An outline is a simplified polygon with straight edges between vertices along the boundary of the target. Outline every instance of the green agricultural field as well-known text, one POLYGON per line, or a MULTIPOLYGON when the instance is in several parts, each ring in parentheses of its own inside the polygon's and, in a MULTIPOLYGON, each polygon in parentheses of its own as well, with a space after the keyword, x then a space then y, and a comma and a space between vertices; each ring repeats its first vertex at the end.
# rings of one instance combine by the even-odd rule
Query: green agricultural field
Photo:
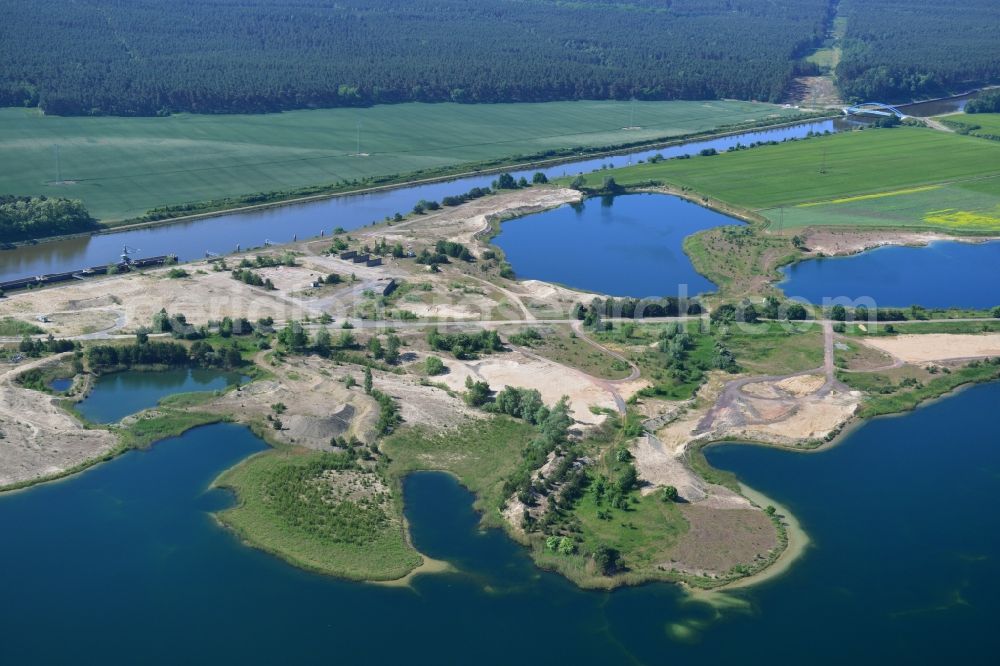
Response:
POLYGON ((772 221, 787 229, 815 225, 870 226, 907 226, 944 228, 952 231, 971 234, 995 232, 1000 226, 1000 174, 981 179, 910 188, 873 195, 865 195, 826 202, 803 204, 782 209, 771 209, 761 212, 772 221))
POLYGON ((984 138, 1000 141, 1000 114, 994 113, 982 113, 980 114, 958 114, 945 117, 941 119, 946 125, 961 133, 965 133, 984 138))
POLYGON ((794 111, 763 103, 726 102, 599 102, 473 105, 443 104, 405 104, 358 109, 307 110, 265 115, 178 115, 162 118, 46 117, 31 109, 0 109, 0 183, 4 194, 64 196, 83 200, 93 215, 105 222, 135 217, 156 206, 194 202, 418 171, 576 147, 596 147, 673 137, 735 124, 794 115, 794 111), (362 156, 358 156, 358 123, 362 156), (59 171, 55 165, 58 145, 59 171))
POLYGON ((787 228, 814 225, 885 226, 908 226, 937 228, 966 233, 987 233, 1000 228, 1000 144, 983 139, 921 128, 902 127, 889 130, 856 131, 711 156, 644 164, 588 176, 587 185, 599 189, 604 178, 612 175, 619 185, 638 185, 651 182, 661 182, 691 190, 740 208, 753 210, 787 228))

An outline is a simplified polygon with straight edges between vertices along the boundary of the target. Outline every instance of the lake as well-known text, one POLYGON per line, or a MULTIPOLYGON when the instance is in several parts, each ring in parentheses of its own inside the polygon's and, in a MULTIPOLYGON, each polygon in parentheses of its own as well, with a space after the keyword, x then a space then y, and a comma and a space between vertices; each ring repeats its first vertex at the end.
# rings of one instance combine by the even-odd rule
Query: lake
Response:
POLYGON ((826 299, 845 297, 852 299, 869 297, 880 307, 900 307, 918 304, 928 307, 990 308, 1000 304, 1000 289, 997 284, 1000 262, 1000 241, 973 244, 953 241, 938 241, 922 247, 888 246, 845 257, 810 259, 782 269, 787 279, 779 285, 788 296, 804 298, 813 303, 821 304, 826 299))
POLYGON ((580 204, 570 205, 504 222, 493 243, 503 250, 519 279, 535 279, 563 284, 574 288, 617 296, 691 296, 716 290, 716 285, 695 271, 683 248, 684 238, 699 231, 722 225, 743 224, 737 220, 674 196, 658 194, 634 194, 622 196, 590 198, 580 204))
POLYGON ((1000 519, 992 503, 1000 489, 1000 454, 993 415, 1000 404, 1000 383, 975 387, 904 416, 867 422, 834 448, 813 455, 731 444, 708 449, 708 458, 794 511, 814 543, 786 575, 755 588, 724 594, 725 606, 692 601, 675 586, 660 584, 608 592, 582 592, 557 575, 535 569, 524 550, 498 530, 479 531, 470 494, 444 473, 419 473, 405 479, 404 494, 414 542, 424 553, 455 563, 458 573, 416 577, 412 589, 351 583, 304 572, 246 546, 216 523, 210 514, 232 501, 226 492, 206 490, 217 474, 266 446, 246 429, 232 424, 206 425, 142 451, 133 451, 72 478, 0 497, 0 522, 4 527, 0 580, 5 599, 0 608, 0 663, 75 663, 128 664, 224 663, 281 664, 507 664, 523 661, 591 664, 772 663, 994 663, 1000 640, 993 626, 1000 613, 1000 519))
POLYGON ((76 404, 77 411, 90 421, 96 423, 114 423, 127 416, 156 406, 161 399, 179 393, 220 390, 240 381, 242 376, 238 373, 208 369, 188 369, 184 368, 153 372, 137 371, 126 371, 103 375, 96 380, 94 388, 83 400, 76 404))

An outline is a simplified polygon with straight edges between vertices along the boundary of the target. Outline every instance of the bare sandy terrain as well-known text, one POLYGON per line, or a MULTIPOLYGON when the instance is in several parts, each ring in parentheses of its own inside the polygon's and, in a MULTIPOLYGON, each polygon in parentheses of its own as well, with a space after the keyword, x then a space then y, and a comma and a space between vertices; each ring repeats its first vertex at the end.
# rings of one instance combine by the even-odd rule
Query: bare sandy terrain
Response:
POLYGON ((54 404, 54 398, 46 394, 22 388, 14 383, 16 377, 25 371, 60 361, 61 356, 31 362, 6 370, 0 377, 0 473, 0 487, 59 474, 102 456, 116 447, 116 437, 105 430, 87 430, 74 418, 54 404))
POLYGON ((809 248, 812 254, 830 256, 851 255, 870 249, 890 245, 923 246, 936 241, 946 240, 976 243, 998 239, 994 237, 959 237, 930 232, 888 231, 839 230, 826 228, 808 229, 804 234, 805 245, 809 248))
POLYGON ((871 346, 907 363, 920 363, 980 357, 1000 356, 1000 333, 988 333, 984 334, 907 334, 888 337, 878 337, 862 338, 864 344, 871 346))
POLYGON ((446 363, 451 369, 450 373, 441 377, 441 381, 457 392, 465 391, 465 379, 471 376, 475 381, 486 380, 495 392, 509 386, 538 390, 544 402, 551 405, 564 396, 568 396, 572 418, 584 425, 592 425, 603 421, 606 417, 601 414, 595 414, 590 410, 591 406, 609 409, 617 409, 613 394, 592 378, 581 372, 540 358, 515 351, 498 355, 488 356, 472 361, 458 361, 454 359, 446 359, 446 363))

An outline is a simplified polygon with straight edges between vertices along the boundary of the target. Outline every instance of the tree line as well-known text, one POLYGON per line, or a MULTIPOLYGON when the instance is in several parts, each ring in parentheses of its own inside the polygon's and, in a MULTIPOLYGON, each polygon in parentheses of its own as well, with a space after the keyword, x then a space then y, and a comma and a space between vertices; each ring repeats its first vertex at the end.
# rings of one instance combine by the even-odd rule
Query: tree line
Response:
POLYGON ((62 198, 50 198, 43 196, 20 196, 0 194, 0 242, 8 242, 49 236, 84 232, 97 228, 97 221, 92 218, 81 201, 62 198))
POLYGON ((509 0, 425 0, 417 5, 389 0, 357 0, 345 5, 322 0, 76 0, 5 0, 0 32, 0 105, 38 106, 51 115, 155 115, 181 111, 202 113, 269 112, 298 108, 355 106, 403 102, 528 102, 581 99, 699 99, 732 98, 778 101, 792 78, 799 58, 822 39, 830 0, 578 0, 568 3, 509 0))

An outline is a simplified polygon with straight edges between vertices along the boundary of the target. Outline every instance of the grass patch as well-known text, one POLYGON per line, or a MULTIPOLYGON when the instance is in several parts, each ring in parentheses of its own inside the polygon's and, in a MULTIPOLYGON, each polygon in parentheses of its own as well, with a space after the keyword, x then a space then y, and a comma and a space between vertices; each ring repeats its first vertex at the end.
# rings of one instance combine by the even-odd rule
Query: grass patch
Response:
POLYGON ((795 247, 789 237, 764 234, 761 230, 748 226, 727 226, 702 231, 685 238, 683 246, 695 269, 719 286, 719 297, 734 300, 750 295, 757 295, 767 288, 767 283, 783 279, 777 268, 793 262, 802 256, 802 251, 795 247))
POLYGON ((990 361, 976 361, 946 373, 934 375, 931 379, 924 381, 916 379, 894 383, 877 374, 873 376, 842 373, 842 380, 857 388, 872 386, 878 391, 863 403, 858 415, 863 418, 909 411, 915 408, 924 401, 939 397, 965 384, 993 381, 1000 379, 1000 358, 990 361))
POLYGON ((736 492, 740 492, 739 480, 735 473, 724 470, 720 470, 710 465, 703 453, 704 445, 696 445, 687 448, 686 461, 692 470, 707 482, 723 486, 736 492))
POLYGON ((0 318, 0 336, 7 337, 14 337, 28 335, 35 335, 44 333, 44 330, 32 323, 8 317, 0 318))
POLYGON ((501 525, 502 518, 493 510, 504 500, 503 491, 504 480, 517 469, 521 459, 521 450, 535 436, 535 428, 527 423, 501 416, 488 419, 471 421, 458 428, 441 432, 432 432, 425 428, 406 428, 383 440, 381 447, 391 460, 390 473, 399 478, 410 472, 424 470, 440 470, 455 474, 463 484, 476 495, 475 508, 483 513, 483 523, 496 526, 501 525))
POLYGON ((822 328, 815 323, 795 324, 767 322, 753 325, 731 326, 726 333, 718 332, 718 337, 735 355, 738 363, 744 370, 753 374, 787 374, 817 368, 823 365, 824 356, 822 328))
POLYGON ((566 326, 549 328, 540 332, 541 337, 515 341, 512 337, 510 341, 530 347, 534 353, 564 365, 578 369, 592 376, 608 379, 621 379, 629 376, 631 370, 627 363, 613 357, 576 336, 566 326))
POLYGON ((116 429, 123 444, 130 448, 143 448, 166 438, 178 436, 195 427, 219 422, 225 419, 221 415, 202 412, 193 412, 169 410, 150 410, 138 416, 126 426, 116 429))
POLYGON ((610 330, 593 334, 595 339, 625 356, 639 367, 643 378, 648 379, 653 385, 640 391, 641 395, 672 400, 690 399, 705 380, 705 372, 714 367, 713 360, 716 354, 715 337, 710 333, 702 332, 698 320, 677 324, 643 324, 623 323, 610 330), (679 352, 670 351, 671 343, 676 337, 682 337, 686 341, 679 352))
POLYGON ((234 489, 240 504, 217 514, 218 518, 254 546, 279 555, 297 566, 354 580, 393 580, 403 577, 421 563, 421 556, 407 543, 402 516, 402 504, 397 487, 387 484, 378 470, 362 468, 346 454, 272 450, 252 457, 221 475, 214 485, 234 489))
POLYGON ((1000 141, 1000 114, 994 113, 982 113, 978 114, 964 114, 945 117, 940 119, 945 124, 960 133, 996 141, 1000 141))

